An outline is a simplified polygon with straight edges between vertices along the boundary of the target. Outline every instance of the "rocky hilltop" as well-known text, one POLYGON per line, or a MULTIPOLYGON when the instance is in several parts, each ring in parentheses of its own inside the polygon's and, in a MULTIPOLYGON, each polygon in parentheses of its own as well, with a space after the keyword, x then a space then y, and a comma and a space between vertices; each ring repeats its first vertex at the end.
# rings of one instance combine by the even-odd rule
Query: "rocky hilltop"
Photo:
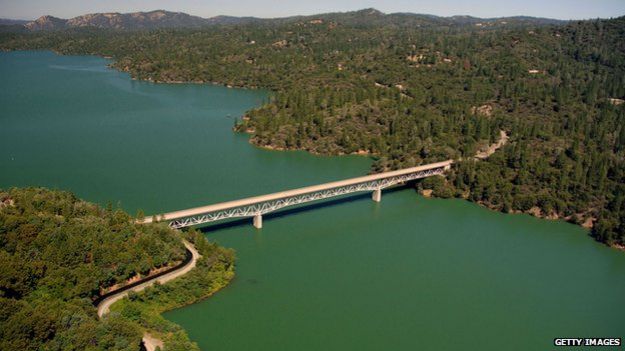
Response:
POLYGON ((140 12, 124 14, 116 13, 103 13, 89 14, 73 18, 67 21, 67 25, 71 27, 80 27, 93 26, 102 28, 125 29, 137 29, 157 27, 197 26, 201 26, 204 22, 204 19, 183 13, 176 13, 164 11, 153 11, 151 12, 140 12))
POLYGON ((67 24, 67 20, 61 19, 56 17, 45 15, 47 16, 42 16, 34 21, 24 24, 25 27, 30 30, 50 30, 61 29, 65 28, 67 24))
POLYGON ((157 10, 148 12, 120 13, 100 13, 88 14, 68 19, 63 19, 51 16, 43 16, 34 21, 25 24, 24 26, 29 30, 36 31, 55 30, 71 28, 87 27, 91 27, 107 29, 132 30, 183 27, 187 27, 191 28, 217 24, 233 24, 253 20, 253 18, 242 18, 236 17, 220 16, 209 18, 204 18, 179 12, 172 12, 161 10, 157 10))

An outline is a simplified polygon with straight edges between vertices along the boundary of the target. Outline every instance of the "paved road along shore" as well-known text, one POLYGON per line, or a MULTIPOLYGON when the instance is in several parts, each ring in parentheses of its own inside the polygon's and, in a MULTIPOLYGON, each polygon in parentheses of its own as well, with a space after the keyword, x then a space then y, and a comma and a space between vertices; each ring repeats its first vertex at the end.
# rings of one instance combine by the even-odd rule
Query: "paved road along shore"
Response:
POLYGON ((120 291, 119 293, 109 296, 98 303, 96 307, 98 316, 100 318, 109 312, 109 309, 112 304, 127 296, 130 291, 138 292, 158 282, 162 284, 185 274, 195 267, 198 259, 201 257, 193 245, 187 241, 183 241, 183 243, 187 249, 191 252, 192 258, 187 264, 175 270, 144 282, 127 290, 120 291))

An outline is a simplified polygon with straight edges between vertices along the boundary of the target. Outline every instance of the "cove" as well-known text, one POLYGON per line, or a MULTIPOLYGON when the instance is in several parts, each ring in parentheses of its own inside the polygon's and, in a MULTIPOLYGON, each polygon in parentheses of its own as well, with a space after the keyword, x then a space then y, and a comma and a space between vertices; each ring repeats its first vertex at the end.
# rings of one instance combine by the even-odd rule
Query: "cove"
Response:
MULTIPOLYGON (((560 222, 550 222, 523 215, 502 215, 461 200, 424 199, 410 189, 384 192, 380 205, 372 202, 367 195, 267 218, 260 232, 248 224, 205 228, 207 237, 237 251, 237 276, 230 286, 203 302, 167 313, 166 317, 182 326, 203 350, 320 350, 406 350, 421 349, 540 350, 552 348, 554 337, 625 337, 625 254, 593 242, 582 228, 560 222)), ((70 190, 88 201, 118 204, 131 213, 141 208, 147 213, 170 211, 366 174, 370 161, 361 157, 319 157, 300 152, 267 151, 248 145, 247 136, 231 132, 234 119, 268 98, 267 92, 188 84, 155 84, 131 80, 127 74, 108 69, 106 59, 84 56, 59 56, 49 52, 0 52, 0 165, 0 186, 42 186, 70 190)))
POLYGON ((247 135, 232 133, 234 120, 248 110, 261 104, 268 96, 267 92, 192 84, 160 84, 131 80, 128 74, 107 68, 109 61, 98 57, 60 56, 50 52, 0 52, 0 72, 2 88, 0 99, 0 162, 4 166, 0 176, 0 186, 43 186, 72 191, 82 198, 102 204, 119 205, 133 215, 138 208, 151 214, 197 206, 364 174, 368 171, 370 162, 362 157, 333 158, 312 156, 303 152, 284 153, 257 149, 249 145, 247 135))

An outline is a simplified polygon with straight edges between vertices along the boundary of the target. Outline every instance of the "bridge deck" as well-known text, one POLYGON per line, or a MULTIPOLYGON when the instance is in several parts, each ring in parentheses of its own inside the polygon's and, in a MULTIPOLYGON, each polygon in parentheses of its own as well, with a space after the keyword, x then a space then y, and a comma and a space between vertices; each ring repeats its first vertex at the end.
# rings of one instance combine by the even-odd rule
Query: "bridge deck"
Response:
MULTIPOLYGON (((163 214, 157 218, 161 221, 168 221, 224 210, 261 203, 284 198, 346 186, 388 178, 433 169, 450 166, 454 161, 451 160, 398 170, 353 178, 345 180, 332 182, 290 190, 252 197, 210 205, 172 212, 163 214)), ((152 223, 152 218, 147 216, 141 223, 152 223)))

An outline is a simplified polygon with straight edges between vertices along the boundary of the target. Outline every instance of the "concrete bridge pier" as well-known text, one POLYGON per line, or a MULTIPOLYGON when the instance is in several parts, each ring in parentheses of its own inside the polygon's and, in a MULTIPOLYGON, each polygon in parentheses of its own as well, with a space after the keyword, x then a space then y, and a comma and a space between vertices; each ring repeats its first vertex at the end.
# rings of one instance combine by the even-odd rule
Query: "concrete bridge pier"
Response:
POLYGON ((260 229, 262 228, 262 215, 260 214, 258 214, 253 217, 253 224, 255 228, 260 229))
POLYGON ((372 200, 376 202, 381 202, 381 189, 377 189, 373 191, 372 196, 372 200))

